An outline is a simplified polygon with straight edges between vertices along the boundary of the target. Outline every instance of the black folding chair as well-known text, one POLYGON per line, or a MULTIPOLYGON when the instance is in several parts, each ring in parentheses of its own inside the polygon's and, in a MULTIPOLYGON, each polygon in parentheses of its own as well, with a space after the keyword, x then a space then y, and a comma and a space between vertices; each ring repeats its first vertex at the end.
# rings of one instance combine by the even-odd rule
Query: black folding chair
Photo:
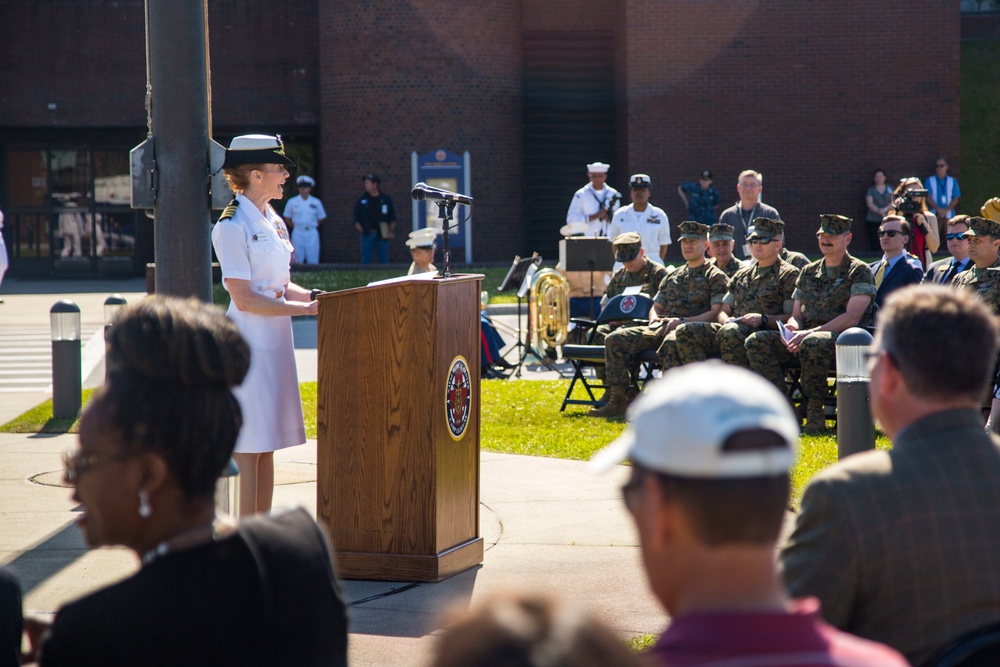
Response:
POLYGON ((605 384, 589 381, 584 372, 585 368, 605 365, 605 346, 590 344, 594 339, 598 325, 606 323, 636 320, 646 322, 653 305, 653 299, 644 293, 635 295, 618 295, 609 300, 597 318, 593 321, 580 318, 572 320, 579 327, 591 327, 586 337, 588 344, 576 345, 562 345, 562 356, 572 364, 574 371, 570 384, 563 401, 560 411, 564 411, 567 405, 585 405, 593 407, 604 405, 603 401, 598 400, 594 393, 595 389, 606 389, 605 384), (587 399, 576 399, 570 398, 578 382, 582 385, 588 397, 587 399))

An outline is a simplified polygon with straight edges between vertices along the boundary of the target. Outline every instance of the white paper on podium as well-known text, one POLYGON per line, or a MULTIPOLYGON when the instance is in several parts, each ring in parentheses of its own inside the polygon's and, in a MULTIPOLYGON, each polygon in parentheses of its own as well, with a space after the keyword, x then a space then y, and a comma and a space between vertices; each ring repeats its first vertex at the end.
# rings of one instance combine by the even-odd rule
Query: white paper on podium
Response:
POLYGON ((370 282, 367 286, 370 287, 396 283, 415 281, 430 280, 437 278, 437 273, 432 271, 419 274, 409 275, 370 282))

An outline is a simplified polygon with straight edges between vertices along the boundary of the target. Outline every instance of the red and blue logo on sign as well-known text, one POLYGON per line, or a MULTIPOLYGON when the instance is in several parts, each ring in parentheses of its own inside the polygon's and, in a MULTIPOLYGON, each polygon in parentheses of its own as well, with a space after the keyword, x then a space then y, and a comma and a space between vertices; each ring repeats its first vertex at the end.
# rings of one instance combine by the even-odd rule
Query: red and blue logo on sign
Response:
POLYGON ((452 361, 446 384, 446 418, 450 436, 457 441, 463 437, 468 425, 471 411, 471 381, 467 362, 462 356, 458 356, 452 361))
POLYGON ((623 313, 628 313, 632 311, 636 307, 637 303, 637 299, 633 296, 630 295, 623 298, 621 302, 620 308, 623 313))

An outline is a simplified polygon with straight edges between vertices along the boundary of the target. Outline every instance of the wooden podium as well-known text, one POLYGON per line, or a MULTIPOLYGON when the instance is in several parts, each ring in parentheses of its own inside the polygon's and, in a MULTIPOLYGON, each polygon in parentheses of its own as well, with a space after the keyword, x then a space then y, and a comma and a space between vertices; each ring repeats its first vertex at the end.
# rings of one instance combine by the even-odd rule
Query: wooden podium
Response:
POLYGON ((337 556, 339 575, 349 579, 437 582, 483 562, 483 539, 479 536, 480 296, 481 275, 459 275, 447 279, 409 280, 330 293, 319 296, 318 335, 318 448, 317 519, 328 528, 337 556))

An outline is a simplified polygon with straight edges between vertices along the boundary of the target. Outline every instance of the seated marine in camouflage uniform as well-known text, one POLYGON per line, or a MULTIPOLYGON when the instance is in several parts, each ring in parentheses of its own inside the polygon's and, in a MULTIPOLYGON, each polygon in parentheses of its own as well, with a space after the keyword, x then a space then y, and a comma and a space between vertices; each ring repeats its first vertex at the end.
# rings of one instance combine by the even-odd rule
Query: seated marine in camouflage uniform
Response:
MULTIPOLYGON (((783 231, 779 238, 782 244, 779 256, 782 260, 790 264, 796 268, 801 269, 811 262, 805 254, 791 250, 784 245, 784 235, 783 231)), ((748 239, 755 227, 751 226, 748 231, 748 239)), ((772 220, 769 218, 756 218, 755 221, 759 219, 765 219, 772 220)))
POLYGON ((608 388, 605 406, 590 411, 587 416, 602 417, 618 416, 624 414, 628 404, 626 391, 630 383, 630 371, 637 353, 655 348, 664 368, 680 365, 676 350, 675 329, 688 320, 706 322, 715 321, 720 310, 728 279, 721 270, 707 262, 705 256, 709 226, 691 221, 685 221, 679 226, 681 251, 687 264, 667 274, 660 284, 648 326, 621 328, 609 334, 605 341, 605 384, 608 388))
MULTIPOLYGON (((968 240, 969 257, 973 264, 970 268, 958 274, 951 283, 954 288, 974 291, 978 300, 990 306, 996 316, 1000 317, 1000 237, 1000 222, 982 217, 971 217, 967 220, 969 229, 961 235, 968 240)), ((988 424, 990 429, 995 432, 1000 428, 1000 373, 998 373, 994 388, 991 413, 988 424)), ((983 215, 995 214, 1000 221, 1000 210, 991 208, 991 202, 1000 202, 994 199, 987 202, 982 208, 983 215)))
MULTIPOLYGON (((602 302, 602 307, 612 298, 624 292, 627 287, 640 286, 642 293, 655 298, 659 285, 668 272, 663 265, 648 259, 645 255, 640 234, 636 232, 627 232, 617 235, 612 243, 615 251, 615 260, 623 263, 623 267, 614 274, 606 288, 602 302)), ((613 330, 624 325, 632 325, 631 322, 625 324, 613 323, 605 323, 598 326, 594 338, 590 344, 599 345, 603 344, 605 337, 613 330)))
POLYGON ((768 218, 757 218, 747 240, 754 262, 741 269, 730 279, 718 322, 689 322, 678 327, 676 334, 678 355, 684 364, 705 360, 710 356, 719 355, 727 363, 750 368, 745 349, 745 339, 756 331, 777 330, 777 320, 787 321, 792 311, 793 303, 792 296, 799 270, 779 257, 783 222, 768 218))
POLYGON ((958 274, 952 283, 954 287, 975 291, 978 299, 991 307, 996 315, 1000 316, 1000 251, 1000 223, 980 217, 971 217, 967 220, 969 229, 961 235, 969 241, 969 257, 974 266, 958 274))
MULTIPOLYGON (((779 255, 782 260, 792 265, 796 268, 800 270, 811 262, 805 254, 795 251, 790 250, 786 247, 783 246, 779 255)), ((783 245, 784 239, 784 234, 782 234, 780 239, 783 245)))
POLYGON ((783 365, 798 356, 801 367, 802 392, 807 402, 806 433, 816 433, 825 429, 824 399, 828 391, 827 374, 834 358, 836 336, 847 328, 871 325, 875 291, 874 278, 867 264, 851 256, 846 250, 852 237, 850 230, 852 219, 837 215, 821 215, 821 225, 817 233, 819 248, 824 258, 811 263, 801 270, 793 295, 793 311, 786 327, 794 334, 785 342, 778 331, 758 331, 747 338, 746 351, 752 369, 771 381, 782 391, 786 391, 783 365))
POLYGON ((733 235, 734 227, 725 223, 717 223, 711 226, 709 234, 709 250, 710 262, 719 268, 726 274, 727 278, 731 278, 737 271, 745 266, 746 262, 736 259, 733 255, 733 250, 735 243, 733 235))

